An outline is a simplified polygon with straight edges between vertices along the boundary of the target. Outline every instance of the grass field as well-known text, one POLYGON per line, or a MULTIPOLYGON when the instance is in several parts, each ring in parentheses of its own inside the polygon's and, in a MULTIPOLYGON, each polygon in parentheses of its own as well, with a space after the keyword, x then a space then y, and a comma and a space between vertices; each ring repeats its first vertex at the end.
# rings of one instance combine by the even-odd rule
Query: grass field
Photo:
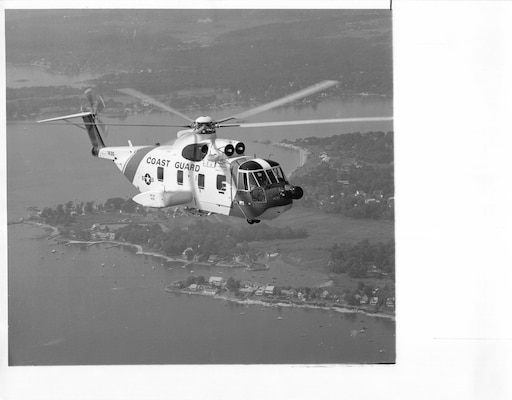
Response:
POLYGON ((304 228, 309 232, 310 236, 306 241, 320 244, 342 242, 357 242, 361 240, 367 239, 371 242, 380 241, 388 241, 394 237, 394 222, 386 220, 375 220, 350 218, 339 214, 329 214, 313 209, 295 207, 274 221, 269 222, 269 225, 280 227, 289 226, 293 228, 304 228))
POLYGON ((310 235, 303 239, 277 240, 252 243, 257 249, 285 254, 287 262, 292 263, 299 267, 327 272, 327 264, 330 258, 329 250, 334 243, 349 242, 354 243, 366 239, 372 242, 386 242, 394 237, 394 222, 385 220, 373 220, 349 218, 336 214, 327 214, 317 210, 296 207, 275 220, 265 223, 278 227, 305 228, 310 235))

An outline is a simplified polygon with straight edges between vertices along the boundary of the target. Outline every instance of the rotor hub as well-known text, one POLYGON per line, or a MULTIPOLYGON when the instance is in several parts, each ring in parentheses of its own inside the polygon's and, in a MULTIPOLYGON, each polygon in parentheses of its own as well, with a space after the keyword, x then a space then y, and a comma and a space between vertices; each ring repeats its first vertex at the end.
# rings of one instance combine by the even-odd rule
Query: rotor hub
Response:
POLYGON ((195 121, 195 123, 200 124, 210 123, 214 121, 213 120, 211 117, 207 116, 199 116, 195 121))
POLYGON ((207 116, 199 116, 194 122, 194 128, 201 134, 211 134, 216 132, 216 123, 211 117, 207 116))

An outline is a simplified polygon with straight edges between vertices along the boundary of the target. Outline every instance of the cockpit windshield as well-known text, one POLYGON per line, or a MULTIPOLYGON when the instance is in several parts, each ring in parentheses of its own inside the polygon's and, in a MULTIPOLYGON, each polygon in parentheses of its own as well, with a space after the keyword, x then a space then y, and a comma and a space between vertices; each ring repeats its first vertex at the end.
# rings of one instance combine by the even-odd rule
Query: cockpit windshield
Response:
POLYGON ((272 160, 246 157, 241 157, 232 161, 232 173, 234 178, 237 179, 237 189, 243 191, 249 191, 251 192, 255 189, 260 188, 264 189, 282 185, 288 183, 279 163, 272 160))
POLYGON ((239 170, 238 183, 238 190, 246 190, 250 191, 258 187, 268 187, 272 185, 277 185, 280 183, 286 183, 286 179, 282 170, 279 166, 270 168, 258 170, 249 171, 245 171, 239 170))

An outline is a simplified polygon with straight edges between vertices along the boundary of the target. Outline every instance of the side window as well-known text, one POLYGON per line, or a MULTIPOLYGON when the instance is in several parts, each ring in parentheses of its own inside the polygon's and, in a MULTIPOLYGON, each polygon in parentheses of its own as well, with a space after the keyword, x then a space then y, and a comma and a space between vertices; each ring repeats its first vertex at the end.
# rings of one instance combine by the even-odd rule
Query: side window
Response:
POLYGON ((226 176, 222 175, 217 175, 217 190, 221 191, 225 191, 226 189, 226 176))
POLYGON ((198 186, 200 189, 204 189, 205 185, 205 175, 203 174, 198 174, 198 186))
POLYGON ((158 167, 157 170, 157 177, 158 181, 162 182, 164 179, 164 168, 162 167, 158 167))
POLYGON ((183 185, 183 170, 177 170, 177 181, 178 185, 183 185))
POLYGON ((239 190, 244 190, 244 191, 248 190, 247 175, 246 173, 240 172, 239 171, 238 178, 238 186, 237 186, 239 190))

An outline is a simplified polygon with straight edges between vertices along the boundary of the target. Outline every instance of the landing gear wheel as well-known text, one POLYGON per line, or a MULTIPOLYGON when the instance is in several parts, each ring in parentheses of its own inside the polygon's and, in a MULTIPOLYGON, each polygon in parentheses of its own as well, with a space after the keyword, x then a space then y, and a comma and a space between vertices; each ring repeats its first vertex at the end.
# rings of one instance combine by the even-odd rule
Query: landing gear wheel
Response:
POLYGON ((247 219, 247 222, 252 225, 252 224, 257 223, 261 222, 259 221, 261 220, 253 219, 255 220, 247 219))

